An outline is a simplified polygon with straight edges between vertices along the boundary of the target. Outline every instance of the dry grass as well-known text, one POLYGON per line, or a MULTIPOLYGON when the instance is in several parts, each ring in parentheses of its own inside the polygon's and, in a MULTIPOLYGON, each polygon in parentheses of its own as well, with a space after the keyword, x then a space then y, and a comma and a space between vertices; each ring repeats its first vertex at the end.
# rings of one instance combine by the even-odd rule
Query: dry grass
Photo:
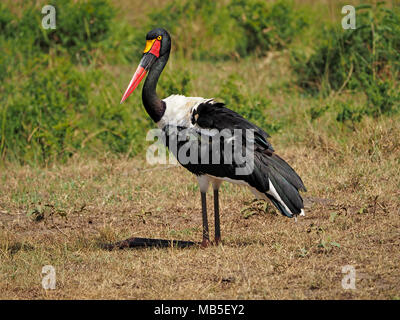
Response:
MULTIPOLYGON (((99 243, 124 239, 132 236, 188 240, 201 240, 201 221, 199 193, 193 176, 180 167, 150 167, 143 160, 104 159, 85 161, 76 158, 66 165, 40 169, 10 165, 2 170, 0 196, 0 298, 40 298, 193 299, 311 299, 398 299, 400 295, 399 249, 400 241, 399 122, 388 119, 375 122, 367 119, 362 129, 351 136, 345 146, 328 139, 322 132, 309 126, 307 144, 299 143, 283 147, 284 137, 279 136, 273 141, 280 152, 301 174, 309 190, 306 194, 307 216, 297 221, 276 215, 270 205, 265 212, 261 205, 251 203, 252 197, 246 190, 232 185, 224 184, 221 196, 223 244, 217 247, 181 249, 174 248, 106 251, 100 248, 99 243), (41 285, 41 267, 50 264, 56 268, 57 280, 56 290, 45 291, 41 285), (356 290, 344 290, 341 286, 343 265, 353 265, 356 269, 356 290), (244 213, 240 210, 249 206, 253 209, 244 213), (34 217, 43 219, 35 222, 34 217)), ((212 210, 211 194, 208 195, 209 214, 212 210)))

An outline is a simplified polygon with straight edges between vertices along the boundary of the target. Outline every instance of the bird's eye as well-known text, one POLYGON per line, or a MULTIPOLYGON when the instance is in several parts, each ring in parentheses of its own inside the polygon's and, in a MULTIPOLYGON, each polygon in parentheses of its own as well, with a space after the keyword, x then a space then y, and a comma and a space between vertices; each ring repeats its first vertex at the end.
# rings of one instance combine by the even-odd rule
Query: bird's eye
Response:
POLYGON ((160 36, 156 37, 158 38, 156 39, 160 41, 162 38, 161 34, 160 36))

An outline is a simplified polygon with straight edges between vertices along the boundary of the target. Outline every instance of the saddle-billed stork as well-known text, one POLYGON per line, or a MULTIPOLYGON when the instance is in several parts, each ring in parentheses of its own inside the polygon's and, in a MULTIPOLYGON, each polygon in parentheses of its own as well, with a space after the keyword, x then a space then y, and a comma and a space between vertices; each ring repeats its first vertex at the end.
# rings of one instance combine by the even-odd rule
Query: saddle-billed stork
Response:
MULTIPOLYGON (((156 87, 159 78, 169 58, 171 47, 171 37, 165 29, 157 28, 150 31, 146 37, 146 43, 142 58, 139 65, 122 98, 121 103, 125 101, 147 74, 142 93, 142 99, 145 110, 156 124, 168 134, 170 127, 176 127, 178 131, 186 128, 196 132, 215 130, 219 131, 224 130, 233 131, 239 129, 253 131, 253 170, 244 175, 238 175, 236 170, 238 165, 234 162, 214 164, 192 163, 181 163, 186 168, 197 176, 201 197, 203 228, 202 246, 206 246, 210 243, 208 226, 206 200, 206 193, 211 182, 214 193, 215 241, 216 245, 221 240, 218 191, 221 183, 225 181, 248 186, 255 196, 260 199, 270 200, 282 214, 290 218, 299 215, 304 215, 304 204, 298 190, 306 191, 304 184, 296 172, 281 158, 276 154, 267 139, 269 135, 260 128, 247 120, 237 113, 225 107, 225 105, 216 101, 199 97, 187 97, 180 95, 172 95, 162 100, 157 96, 156 87)), ((248 142, 245 138, 242 143, 248 142)))

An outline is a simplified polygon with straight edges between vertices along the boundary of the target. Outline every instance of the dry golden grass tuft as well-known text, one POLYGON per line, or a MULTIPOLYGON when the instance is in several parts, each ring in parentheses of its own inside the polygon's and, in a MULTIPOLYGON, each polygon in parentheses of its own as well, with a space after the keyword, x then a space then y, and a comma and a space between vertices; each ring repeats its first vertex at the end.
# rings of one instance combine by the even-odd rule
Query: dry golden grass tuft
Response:
MULTIPOLYGON (((336 143, 321 130, 306 125, 304 129, 308 134, 307 143, 284 144, 285 137, 279 134, 273 141, 279 153, 293 165, 303 178, 308 189, 304 196, 306 204, 306 216, 295 221, 276 214, 273 207, 251 202, 252 195, 244 189, 228 184, 223 185, 221 197, 223 244, 217 247, 180 249, 174 248, 105 251, 99 245, 133 236, 197 241, 201 239, 201 221, 199 193, 194 176, 179 167, 163 166, 151 167, 141 160, 108 159, 88 160, 74 159, 68 164, 42 169, 12 165, 1 169, 0 204, 0 297, 4 299, 34 298, 73 299, 105 298, 118 299, 296 299, 399 299, 400 295, 400 221, 399 122, 390 119, 374 121, 367 119, 345 144, 336 143), (45 291, 41 285, 43 265, 55 266, 57 280, 56 289, 45 291), (353 265, 356 271, 356 290, 344 290, 341 285, 344 265, 353 265)), ((212 221, 212 196, 210 192, 208 200, 210 221, 212 221)))

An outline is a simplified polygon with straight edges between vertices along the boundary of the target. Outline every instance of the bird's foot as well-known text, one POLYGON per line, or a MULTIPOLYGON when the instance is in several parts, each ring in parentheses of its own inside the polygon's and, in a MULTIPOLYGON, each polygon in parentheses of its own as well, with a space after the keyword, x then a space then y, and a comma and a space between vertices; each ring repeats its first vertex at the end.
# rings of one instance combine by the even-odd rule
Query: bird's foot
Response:
POLYGON ((222 243, 221 239, 216 237, 214 241, 210 241, 209 239, 203 239, 200 245, 201 248, 206 248, 212 246, 217 246, 222 243))
POLYGON ((202 247, 200 248, 206 248, 210 246, 211 244, 210 240, 208 239, 203 239, 200 246, 202 247))

